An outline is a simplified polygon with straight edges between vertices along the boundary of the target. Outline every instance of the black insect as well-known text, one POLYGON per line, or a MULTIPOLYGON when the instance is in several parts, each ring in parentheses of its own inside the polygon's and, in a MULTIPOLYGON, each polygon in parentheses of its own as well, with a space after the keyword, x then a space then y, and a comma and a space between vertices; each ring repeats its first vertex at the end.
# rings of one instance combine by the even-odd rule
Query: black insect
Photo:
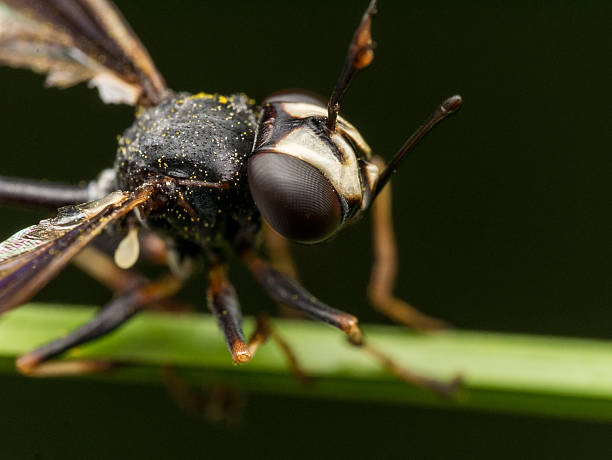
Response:
POLYGON ((371 156, 370 148, 353 125, 338 115, 341 99, 356 73, 369 65, 374 57, 370 29, 376 1, 371 1, 351 42, 342 72, 328 102, 303 91, 279 92, 264 99, 259 105, 243 94, 230 95, 177 93, 167 88, 147 52, 114 5, 105 0, 10 0, 0 3, 0 63, 46 73, 48 85, 66 87, 85 80, 97 88, 105 103, 127 103, 137 107, 136 119, 120 138, 114 168, 105 171, 85 188, 0 177, 1 201, 61 207, 57 216, 20 231, 0 245, 0 311, 6 311, 27 302, 71 260, 117 293, 92 321, 71 334, 21 357, 16 364, 23 373, 34 373, 41 364, 75 346, 101 336, 118 327, 145 306, 159 304, 177 292, 189 276, 194 262, 204 262, 208 273, 207 299, 210 310, 216 315, 234 361, 246 363, 266 336, 263 324, 247 345, 241 327, 241 313, 235 290, 226 277, 225 261, 230 250, 238 254, 272 298, 309 316, 331 324, 347 334, 351 343, 367 348, 391 370, 412 383, 449 392, 455 383, 446 384, 421 377, 399 368, 387 357, 365 345, 356 317, 323 304, 291 278, 257 255, 262 219, 274 230, 264 229, 273 254, 287 253, 286 240, 309 244, 324 241, 358 219, 369 209, 374 208, 376 261, 368 294, 375 306, 396 320, 417 327, 435 327, 440 324, 392 296, 394 272, 394 242, 389 227, 389 178, 402 159, 435 124, 459 108, 462 99, 455 95, 441 104, 385 167, 381 159, 371 156), (140 256, 169 264, 171 274, 152 282, 128 270, 140 256), (100 235, 120 235, 113 260, 90 244, 100 235))

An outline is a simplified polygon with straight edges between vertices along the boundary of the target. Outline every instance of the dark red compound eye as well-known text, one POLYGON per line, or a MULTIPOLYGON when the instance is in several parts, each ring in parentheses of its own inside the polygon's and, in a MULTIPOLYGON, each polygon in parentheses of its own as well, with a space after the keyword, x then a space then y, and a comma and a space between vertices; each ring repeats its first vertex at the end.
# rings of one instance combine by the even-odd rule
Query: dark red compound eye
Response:
POLYGON ((342 222, 342 207, 337 193, 332 185, 318 169, 303 161, 288 155, 269 152, 260 152, 249 158, 248 171, 248 178, 250 189, 256 204, 263 217, 273 229, 288 239, 303 243, 317 243, 329 237, 338 229, 342 222))

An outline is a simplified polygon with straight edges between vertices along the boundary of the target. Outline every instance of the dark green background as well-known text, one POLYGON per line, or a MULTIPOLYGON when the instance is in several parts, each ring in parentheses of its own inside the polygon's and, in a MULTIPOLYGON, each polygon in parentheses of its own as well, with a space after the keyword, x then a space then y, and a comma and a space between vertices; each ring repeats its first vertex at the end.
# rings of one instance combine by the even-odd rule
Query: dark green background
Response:
MULTIPOLYGON (((609 338, 612 334, 610 215, 612 52, 610 32, 612 8, 550 4, 521 8, 457 6, 441 2, 422 7, 399 1, 383 1, 372 31, 378 46, 373 67, 359 77, 344 101, 343 114, 357 126, 376 152, 389 158, 429 111, 446 96, 459 92, 466 102, 461 112, 436 130, 403 165, 394 182, 395 219, 401 265, 397 293, 417 306, 462 328, 609 338)), ((1 380, 0 449, 3 457, 48 458, 124 456, 148 458, 203 457, 333 458, 611 458, 612 430, 609 425, 374 405, 250 396, 241 426, 234 428, 209 425, 176 409, 162 389, 75 382, 25 380, 15 377, 1 380)), ((259 101, 272 91, 289 87, 306 88, 327 95, 335 82, 350 37, 366 2, 230 2, 226 3, 138 1, 120 3, 121 9, 148 48, 169 85, 177 90, 220 92, 244 91, 259 101)), ((82 86, 64 91, 42 89, 42 77, 1 67, 3 151, 0 174, 70 181, 89 179, 112 163, 117 135, 131 123, 132 111, 129 107, 103 106, 95 93, 82 86)), ((295 248, 304 281, 321 299, 359 315, 361 321, 386 321, 367 307, 364 294, 370 261, 369 222, 365 221, 324 246, 295 248)), ((38 300, 101 304, 109 294, 71 267, 38 296, 38 300)), ((232 274, 247 313, 272 305, 238 266, 232 274)), ((3 238, 44 216, 40 212, 1 208, 0 234, 3 238)), ((204 287, 195 283, 186 295, 202 305, 204 287)))

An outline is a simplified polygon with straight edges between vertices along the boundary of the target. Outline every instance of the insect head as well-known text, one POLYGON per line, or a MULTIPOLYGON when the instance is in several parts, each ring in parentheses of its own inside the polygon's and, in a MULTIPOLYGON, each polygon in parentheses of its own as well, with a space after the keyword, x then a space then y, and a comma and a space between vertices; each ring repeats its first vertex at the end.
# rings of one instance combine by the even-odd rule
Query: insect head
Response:
POLYGON ((262 102, 263 110, 253 151, 248 163, 248 177, 251 193, 263 217, 272 228, 287 239, 308 244, 324 241, 355 220, 367 210, 378 193, 385 185, 403 157, 435 124, 460 107, 461 96, 454 96, 444 101, 398 152, 386 169, 382 173, 372 161, 370 148, 355 127, 338 115, 340 101, 356 73, 370 64, 374 58, 371 34, 371 19, 375 11, 375 1, 371 1, 352 39, 341 74, 327 103, 307 92, 290 91, 273 94, 262 102))

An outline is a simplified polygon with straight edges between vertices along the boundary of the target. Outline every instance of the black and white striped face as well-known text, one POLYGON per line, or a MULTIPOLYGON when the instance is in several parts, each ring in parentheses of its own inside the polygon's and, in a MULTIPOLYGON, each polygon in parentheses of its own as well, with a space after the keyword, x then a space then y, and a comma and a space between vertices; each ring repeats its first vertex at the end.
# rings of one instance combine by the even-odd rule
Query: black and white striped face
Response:
POLYGON ((280 234, 291 240, 304 243, 317 243, 330 237, 369 206, 379 174, 378 168, 369 162, 370 149, 355 127, 339 116, 333 133, 326 126, 328 113, 325 102, 307 93, 286 92, 273 95, 263 101, 263 112, 248 166, 248 177, 250 189, 256 204, 267 223, 280 234))

